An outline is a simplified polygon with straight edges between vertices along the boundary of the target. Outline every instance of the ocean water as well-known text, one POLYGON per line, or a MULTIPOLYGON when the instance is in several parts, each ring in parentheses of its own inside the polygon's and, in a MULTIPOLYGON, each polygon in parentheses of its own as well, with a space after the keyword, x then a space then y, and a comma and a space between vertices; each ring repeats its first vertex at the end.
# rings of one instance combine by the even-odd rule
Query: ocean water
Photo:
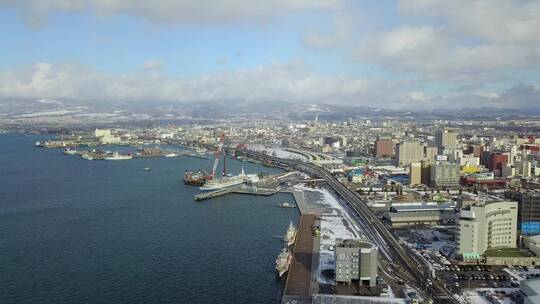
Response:
MULTIPOLYGON (((284 194, 267 197, 232 195, 196 203, 192 198, 198 191, 197 187, 183 185, 181 180, 185 169, 211 168, 212 161, 188 157, 141 159, 122 161, 87 161, 77 156, 64 155, 60 149, 39 149, 32 144, 43 137, 6 134, 0 136, 0 303, 279 303, 284 283, 275 280, 274 260, 281 249, 281 238, 290 221, 298 221, 297 209, 275 208, 278 203, 292 200, 291 196, 284 194), (151 167, 152 171, 144 171, 144 167, 151 167)), ((246 173, 266 172, 277 173, 278 169, 230 160, 227 165, 231 173, 238 173, 243 164, 246 173)))

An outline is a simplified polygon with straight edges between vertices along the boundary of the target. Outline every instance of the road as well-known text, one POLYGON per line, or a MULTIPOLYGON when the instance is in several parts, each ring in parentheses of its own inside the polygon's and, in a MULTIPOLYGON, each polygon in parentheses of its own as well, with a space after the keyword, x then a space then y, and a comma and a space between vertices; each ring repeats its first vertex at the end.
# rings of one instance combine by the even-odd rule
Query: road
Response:
POLYGON ((371 210, 363 200, 360 195, 345 186, 334 176, 324 168, 309 163, 292 160, 280 159, 260 153, 250 151, 247 156, 286 164, 300 171, 304 171, 313 177, 323 178, 331 189, 332 189, 348 203, 357 214, 360 219, 359 223, 365 235, 368 239, 379 247, 381 253, 381 257, 390 263, 399 267, 395 274, 401 274, 400 276, 406 281, 414 284, 415 286, 427 291, 436 303, 447 303, 458 304, 459 302, 453 298, 451 292, 446 288, 441 280, 432 278, 430 273, 426 268, 424 263, 412 252, 407 248, 402 246, 375 214, 371 210), (427 286, 428 279, 432 281, 432 286, 427 286))

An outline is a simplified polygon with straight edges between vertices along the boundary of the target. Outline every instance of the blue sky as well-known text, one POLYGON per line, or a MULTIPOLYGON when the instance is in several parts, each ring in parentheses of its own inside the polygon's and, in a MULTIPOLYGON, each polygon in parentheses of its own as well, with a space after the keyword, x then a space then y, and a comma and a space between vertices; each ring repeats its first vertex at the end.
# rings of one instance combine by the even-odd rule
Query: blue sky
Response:
POLYGON ((334 0, 253 1, 167 0, 150 1, 92 0, 18 1, 0 0, 0 34, 4 39, 0 61, 0 94, 1 99, 32 98, 98 100, 145 100, 189 102, 219 100, 264 102, 279 101, 370 105, 397 108, 464 106, 527 106, 540 96, 540 40, 534 29, 540 28, 540 2, 513 0, 458 0, 449 2, 440 0, 364 1, 334 0), (512 87, 527 86, 527 96, 514 96, 512 87))

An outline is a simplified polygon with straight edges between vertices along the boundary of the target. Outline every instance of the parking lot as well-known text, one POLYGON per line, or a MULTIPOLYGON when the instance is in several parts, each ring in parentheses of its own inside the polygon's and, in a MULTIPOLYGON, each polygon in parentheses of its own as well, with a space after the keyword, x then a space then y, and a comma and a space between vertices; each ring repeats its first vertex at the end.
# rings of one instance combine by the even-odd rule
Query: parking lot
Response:
POLYGON ((444 269, 438 272, 441 277, 447 282, 447 286, 451 286, 455 292, 464 288, 514 288, 519 287, 519 283, 513 280, 511 276, 507 273, 506 273, 502 267, 494 267, 483 265, 446 265, 444 269))

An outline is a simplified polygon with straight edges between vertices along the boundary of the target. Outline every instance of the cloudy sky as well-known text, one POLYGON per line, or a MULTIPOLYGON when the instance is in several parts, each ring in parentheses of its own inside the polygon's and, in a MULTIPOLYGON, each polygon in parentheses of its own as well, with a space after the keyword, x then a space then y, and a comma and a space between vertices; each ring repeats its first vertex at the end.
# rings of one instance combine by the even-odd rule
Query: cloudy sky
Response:
POLYGON ((259 103, 275 101, 340 104, 394 108, 517 107, 540 106, 540 1, 516 0, 417 0, 386 1, 336 0, 130 0, 0 0, 0 34, 2 38, 0 62, 0 100, 15 100, 22 98, 93 101, 184 102, 218 101, 259 103))

